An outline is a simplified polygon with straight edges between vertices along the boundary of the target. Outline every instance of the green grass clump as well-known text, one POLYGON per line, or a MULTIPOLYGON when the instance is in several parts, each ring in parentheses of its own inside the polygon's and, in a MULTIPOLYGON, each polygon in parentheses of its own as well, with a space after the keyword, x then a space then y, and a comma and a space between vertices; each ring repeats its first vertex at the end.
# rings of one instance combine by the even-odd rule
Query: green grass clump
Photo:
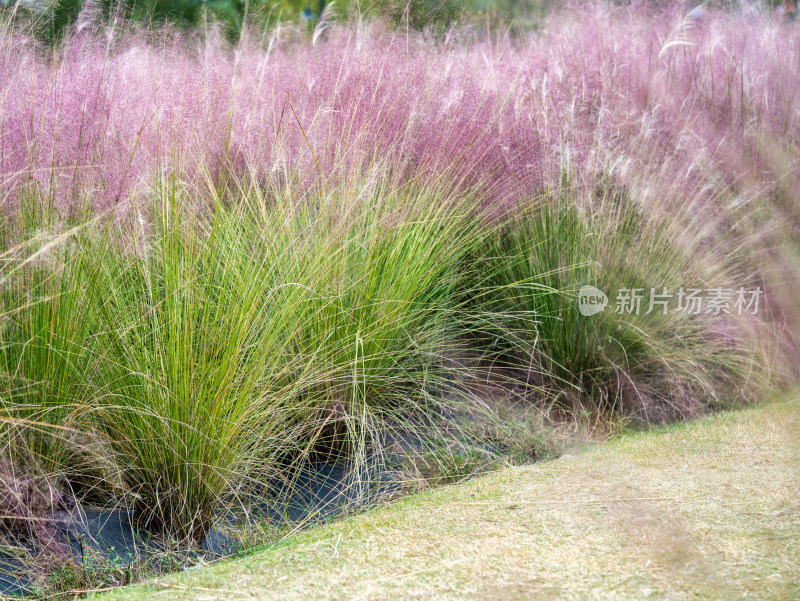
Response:
POLYGON ((66 469, 70 453, 67 442, 71 420, 83 394, 90 357, 92 327, 98 306, 97 274, 89 257, 103 254, 106 240, 79 235, 80 231, 92 227, 91 222, 75 225, 59 221, 51 211, 32 201, 16 216, 5 219, 0 232, 2 286, 0 290, 0 375, 0 409, 2 413, 4 450, 11 452, 18 450, 29 460, 38 461, 46 473, 61 473, 66 469))
MULTIPOLYGON (((314 454, 341 455, 357 467, 378 453, 385 427, 422 416, 436 408, 430 389, 443 382, 441 364, 455 343, 456 328, 450 318, 458 269, 470 239, 470 220, 458 203, 438 200, 426 192, 375 187, 295 201, 256 190, 243 191, 240 203, 217 202, 210 213, 202 210, 176 185, 163 185, 151 209, 122 225, 110 222, 78 234, 71 245, 87 249, 77 260, 69 255, 71 296, 55 294, 40 306, 37 316, 72 310, 67 319, 78 331, 61 331, 58 343, 80 353, 79 360, 59 362, 59 372, 42 374, 61 410, 51 421, 62 426, 67 412, 74 427, 100 438, 122 478, 125 499, 131 500, 145 521, 182 541, 201 540, 221 506, 246 502, 249 494, 314 454)), ((19 334, 31 336, 49 327, 49 322, 19 334)), ((61 349, 46 339, 40 353, 61 349)))
MULTIPOLYGON (((418 409, 424 401, 426 387, 442 383, 435 367, 442 364, 457 344, 454 300, 460 267, 476 223, 465 214, 464 204, 429 193, 367 189, 359 193, 306 204, 283 222, 293 242, 288 245, 294 258, 292 276, 284 279, 304 292, 302 302, 296 305, 287 335, 304 371, 314 374, 307 394, 342 405, 349 416, 354 413, 349 407, 362 407, 371 419, 386 411, 418 409), (354 202, 350 198, 364 195, 366 199, 354 202)), ((262 227, 273 230, 276 226, 266 223, 262 227)))
POLYGON ((645 217, 635 203, 611 190, 582 206, 577 198, 547 194, 517 211, 486 237, 476 265, 475 288, 477 322, 505 365, 527 369, 527 379, 592 410, 618 410, 653 422, 699 411, 705 406, 738 395, 757 360, 751 355, 746 326, 740 326, 735 315, 692 315, 676 310, 678 288, 734 288, 736 283, 724 269, 724 260, 699 242, 689 245, 677 242, 679 223, 645 217), (602 312, 589 316, 580 314, 578 293, 585 284, 606 292, 610 303, 602 312), (642 297, 638 308, 629 310, 614 304, 621 290, 640 289, 642 297), (673 296, 665 312, 661 305, 650 306, 650 289, 662 294, 665 287, 673 296), (733 332, 733 340, 718 333, 725 330, 733 332))
POLYGON ((265 366, 282 355, 274 320, 282 316, 268 314, 264 299, 268 292, 270 266, 257 258, 248 261, 244 236, 235 235, 226 216, 202 217, 172 187, 162 191, 161 205, 156 208, 152 235, 142 235, 131 249, 96 259, 101 262, 103 300, 94 341, 97 367, 92 382, 94 393, 83 414, 84 422, 94 424, 111 443, 130 495, 146 521, 181 539, 198 540, 204 536, 224 495, 236 487, 257 468, 261 441, 268 447, 269 433, 280 428, 282 413, 274 408, 279 402, 265 386, 265 366))
POLYGON ((582 204, 577 194, 548 194, 491 223, 469 194, 455 194, 442 186, 394 186, 387 180, 357 179, 298 194, 290 184, 272 188, 234 180, 203 194, 173 178, 154 185, 151 204, 134 206, 127 216, 61 219, 52 208, 25 208, 4 223, 1 353, 2 471, 25 465, 37 479, 24 491, 7 478, 11 499, 37 498, 37 511, 15 517, 9 524, 38 519, 67 504, 58 493, 49 501, 39 489, 67 490, 81 502, 126 505, 137 510, 139 523, 160 531, 170 548, 189 547, 203 539, 223 511, 244 515, 273 491, 283 495, 310 462, 328 461, 346 464, 365 499, 374 467, 395 464, 428 483, 452 482, 506 463, 534 460, 556 448, 544 430, 550 415, 530 403, 532 387, 546 399, 568 398, 590 412, 663 420, 719 402, 757 380, 746 371, 758 365, 753 343, 734 316, 648 311, 646 294, 638 313, 619 314, 613 305, 595 316, 581 316, 576 300, 581 286, 590 284, 612 296, 623 288, 734 287, 727 265, 702 238, 681 237, 679 221, 647 215, 626 196, 610 191, 582 204))

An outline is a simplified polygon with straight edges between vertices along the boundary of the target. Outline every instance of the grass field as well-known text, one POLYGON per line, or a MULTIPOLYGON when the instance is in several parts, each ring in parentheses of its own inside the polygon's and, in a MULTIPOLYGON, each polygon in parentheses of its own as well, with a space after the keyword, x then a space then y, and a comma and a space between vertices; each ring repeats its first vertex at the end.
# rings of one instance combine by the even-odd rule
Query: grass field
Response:
POLYGON ((797 599, 800 591, 800 399, 796 393, 759 408, 719 414, 681 425, 623 436, 545 463, 501 470, 464 483, 415 495, 356 517, 289 536, 273 546, 245 558, 230 560, 95 597, 101 601, 159 599, 491 599, 500 601, 547 599, 797 599))
MULTIPOLYGON (((488 12, 446 17, 426 26, 419 15, 437 2, 376 2, 377 13, 355 3, 320 6, 312 19, 292 0, 294 18, 248 22, 239 3, 186 1, 184 18, 161 2, 68 1, 41 12, 36 3, 4 3, 0 9, 0 564, 23 576, 39 597, 61 597, 153 577, 196 561, 210 537, 224 529, 240 552, 275 541, 270 512, 288 516, 286 501, 312 473, 341 473, 357 492, 345 504, 348 516, 371 506, 374 490, 391 477, 402 492, 422 490, 500 468, 553 457, 589 432, 605 436, 750 406, 797 387, 800 370, 800 194, 800 24, 781 13, 723 2, 696 11, 683 4, 594 2, 556 7, 541 24, 500 25, 488 12), (85 510, 131 516, 160 556, 121 566, 94 540, 96 557, 75 551, 53 520, 85 510), (232 10, 227 33, 212 23, 226 5, 232 10), (70 9, 57 36, 58 7, 70 9)), ((337 534, 382 515, 397 516, 360 543, 326 539, 328 530, 292 535, 281 554, 308 548, 331 560, 324 577, 298 569, 306 559, 293 556, 287 573, 252 580, 255 593, 275 580, 290 586, 369 586, 434 595, 514 595, 523 571, 541 567, 543 587, 558 579, 558 552, 582 558, 585 571, 561 574, 571 586, 623 593, 636 587, 701 589, 702 574, 736 588, 736 564, 744 560, 724 495, 739 495, 754 477, 737 442, 742 435, 765 440, 746 453, 778 458, 797 449, 770 420, 793 403, 602 447, 543 466, 499 472, 486 480, 423 495, 331 528, 337 534), (720 447, 705 448, 702 435, 682 448, 664 447, 650 459, 643 450, 705 430, 720 447), (406 511, 409 526, 429 520, 414 539, 391 547, 406 511), (740 463, 741 471, 708 471, 706 453, 740 463), (717 549, 716 525, 731 525, 729 547, 717 549), (709 488, 718 474, 720 494, 688 489, 692 477, 709 488), (364 580, 338 571, 346 551, 364 580), (666 556, 692 566, 671 573, 666 556), (474 500, 425 505, 475 492, 474 500), (459 534, 457 517, 476 527, 459 534)))

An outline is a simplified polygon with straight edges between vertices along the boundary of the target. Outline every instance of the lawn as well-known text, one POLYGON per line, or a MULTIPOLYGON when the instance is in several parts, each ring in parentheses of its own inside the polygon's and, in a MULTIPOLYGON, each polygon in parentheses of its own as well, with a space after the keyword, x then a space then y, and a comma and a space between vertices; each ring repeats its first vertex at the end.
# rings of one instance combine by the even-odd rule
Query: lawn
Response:
POLYGON ((175 574, 159 580, 97 596, 100 600, 189 599, 524 599, 797 599, 800 592, 800 396, 796 393, 764 406, 719 414, 690 423, 622 436, 546 463, 505 469, 458 484, 415 495, 348 519, 293 534, 273 546, 249 556, 175 574))

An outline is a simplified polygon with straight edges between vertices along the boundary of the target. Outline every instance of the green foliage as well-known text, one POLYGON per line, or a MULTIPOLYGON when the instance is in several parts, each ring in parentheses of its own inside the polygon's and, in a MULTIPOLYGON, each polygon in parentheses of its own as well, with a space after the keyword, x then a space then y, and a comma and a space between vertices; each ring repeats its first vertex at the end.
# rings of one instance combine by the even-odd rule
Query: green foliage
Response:
POLYGON ((6 220, 0 234, 3 285, 0 291, 0 313, 3 317, 0 339, 0 410, 8 422, 3 426, 8 436, 18 437, 32 455, 45 463, 44 470, 60 472, 65 468, 64 426, 68 424, 81 396, 90 359, 90 336, 97 307, 97 273, 86 257, 105 254, 102 246, 105 241, 77 235, 81 229, 91 228, 91 223, 67 228, 52 212, 30 199, 16 218, 6 220), (38 424, 37 428, 18 427, 16 420, 29 420, 38 424))
MULTIPOLYGON (((378 16, 400 27, 420 30, 427 28, 447 28, 468 16, 488 12, 527 27, 536 22, 547 10, 550 0, 531 0, 521 3, 504 0, 370 0, 359 2, 348 0, 250 0, 96 0, 94 4, 97 15, 107 22, 119 17, 129 22, 144 24, 158 24, 166 22, 181 28, 197 28, 219 23, 228 39, 235 40, 246 22, 259 30, 273 26, 281 21, 316 23, 330 3, 336 20, 342 20, 354 15, 378 16)), ((76 21, 84 5, 84 0, 57 0, 30 6, 25 4, 0 9, 15 14, 16 18, 27 18, 43 38, 49 41, 59 39, 76 21)))
MULTIPOLYGON (((3 300, 8 319, 1 341, 5 416, 53 425, 55 434, 44 436, 38 428, 22 427, 52 471, 70 474, 75 453, 62 429, 84 433, 71 439, 101 438, 107 460, 117 465, 127 496, 151 524, 182 540, 201 540, 226 497, 245 498, 249 489, 287 471, 286 463, 311 452, 346 453, 357 463, 376 450, 385 424, 432 410, 428 388, 443 383, 441 364, 456 342, 457 328, 452 318, 456 277, 476 224, 461 202, 424 191, 365 184, 297 202, 281 191, 242 190, 237 204, 219 199, 210 213, 201 209, 176 182, 164 182, 148 212, 132 216, 129 224, 102 218, 59 235, 45 235, 34 260, 10 257, 3 300)), ((21 220, 13 235, 22 237, 43 222, 21 220)), ((107 471, 79 477, 108 478, 107 471)), ((73 441, 84 455, 94 452, 73 441)))
MULTIPOLYGON (((364 473, 393 447, 396 428, 417 436, 420 443, 404 465, 429 484, 445 484, 512 461, 535 460, 551 451, 537 415, 516 410, 494 414, 464 384, 484 368, 536 395, 570 397, 584 412, 582 419, 629 414, 653 420, 684 414, 690 401, 721 398, 720 382, 744 382, 752 363, 743 349, 715 335, 713 318, 660 311, 619 314, 611 307, 595 316, 582 316, 575 299, 585 283, 607 292, 728 282, 724 263, 699 240, 681 240, 679 219, 649 219, 625 193, 602 182, 585 202, 569 185, 559 194, 547 193, 492 223, 477 214, 470 194, 420 186, 393 187, 387 180, 359 178, 294 196, 291 184, 264 188, 233 179, 203 195, 172 178, 155 185, 150 206, 134 206, 126 220, 75 215, 62 223, 52 207, 31 195, 3 225, 0 355, 3 448, 25 445, 10 461, 44 473, 44 482, 136 508, 139 518, 184 549, 204 538, 221 511, 263 500, 265 485, 277 478, 289 482, 303 462, 336 459, 364 473)), ((133 576, 116 566, 65 567, 48 587, 53 590, 128 582, 133 576)), ((47 514, 53 504, 41 495, 37 512, 47 514)))
POLYGON ((76 591, 101 589, 129 584, 133 581, 133 568, 124 564, 119 557, 111 559, 100 553, 87 553, 80 562, 66 562, 52 571, 44 585, 33 590, 32 598, 49 599, 56 598, 60 596, 71 596, 76 591))
MULTIPOLYGON (((676 223, 646 219, 633 202, 617 191, 605 189, 599 198, 579 207, 571 197, 546 195, 515 214, 486 238, 476 264, 474 290, 476 323, 473 330, 485 332, 486 340, 501 357, 515 365, 529 364, 529 380, 572 393, 573 398, 590 398, 594 406, 620 409, 658 420, 675 411, 692 410, 680 404, 688 397, 717 398, 720 382, 733 373, 747 373, 749 359, 735 347, 722 343, 712 332, 714 319, 707 316, 695 317, 673 309, 664 313, 660 306, 648 312, 649 297, 644 297, 637 311, 618 311, 614 304, 615 293, 625 289, 660 290, 695 286, 703 289, 704 267, 720 262, 711 256, 691 256, 692 247, 676 244, 676 223), (577 292, 586 284, 607 292, 611 305, 592 317, 580 314, 577 292)), ((715 275, 725 281, 724 271, 715 275)))
POLYGON ((59 225, 52 208, 27 206, 5 225, 0 353, 5 434, 22 439, 47 471, 107 495, 122 495, 155 527, 185 543, 202 539, 222 507, 243 503, 272 477, 290 477, 293 468, 312 456, 345 459, 361 469, 382 450, 390 429, 400 426, 423 433, 439 478, 449 481, 495 464, 499 456, 535 457, 542 447, 524 424, 494 424, 480 435, 446 417, 467 350, 485 353, 496 367, 528 370, 527 381, 590 400, 588 408, 620 409, 656 419, 678 399, 717 395, 717 381, 749 366, 737 348, 721 343, 710 331, 711 321, 673 312, 620 315, 611 308, 591 317, 580 315, 575 296, 585 283, 606 291, 689 285, 710 275, 697 269, 665 221, 651 222, 622 194, 608 188, 584 207, 568 194, 546 195, 492 226, 475 215, 469 195, 357 179, 295 199, 289 186, 265 189, 234 182, 208 208, 175 180, 158 185, 149 208, 131 212, 129 223, 99 217, 74 227, 59 225))
POLYGON ((435 446, 424 454, 415 462, 414 467, 419 473, 427 486, 438 486, 455 483, 469 476, 474 475, 491 467, 496 467, 498 463, 492 455, 480 449, 462 445, 443 444, 435 446))

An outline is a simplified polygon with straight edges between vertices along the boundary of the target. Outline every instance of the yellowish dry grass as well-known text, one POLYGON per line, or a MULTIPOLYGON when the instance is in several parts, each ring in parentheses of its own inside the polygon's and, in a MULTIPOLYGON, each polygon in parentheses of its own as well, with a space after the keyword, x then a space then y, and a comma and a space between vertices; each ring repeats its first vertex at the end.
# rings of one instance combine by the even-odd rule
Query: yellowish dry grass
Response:
POLYGON ((294 534, 277 545, 246 558, 222 562, 107 594, 101 600, 178 599, 437 599, 535 600, 540 599, 759 599, 792 600, 800 598, 800 395, 750 410, 722 414, 677 427, 622 437, 549 462, 507 469, 454 486, 424 492, 348 520, 294 534))

